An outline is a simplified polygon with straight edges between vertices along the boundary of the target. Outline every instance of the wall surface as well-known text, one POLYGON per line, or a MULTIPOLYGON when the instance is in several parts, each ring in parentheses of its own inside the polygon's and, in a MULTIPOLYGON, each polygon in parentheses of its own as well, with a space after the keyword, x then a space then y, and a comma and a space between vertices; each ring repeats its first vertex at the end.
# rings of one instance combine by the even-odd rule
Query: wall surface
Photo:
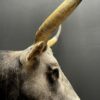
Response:
MULTIPOLYGON (((100 0, 84 0, 81 4, 74 12, 63 24, 62 34, 61 35, 58 44, 52 49, 54 49, 54 53, 59 62, 62 67, 63 70, 82 100, 100 100, 100 10, 100 0)), ((16 50, 24 49, 26 48, 33 43, 34 39, 35 33, 38 28, 48 15, 64 0, 0 0, 0 49, 5 49, 16 50)))

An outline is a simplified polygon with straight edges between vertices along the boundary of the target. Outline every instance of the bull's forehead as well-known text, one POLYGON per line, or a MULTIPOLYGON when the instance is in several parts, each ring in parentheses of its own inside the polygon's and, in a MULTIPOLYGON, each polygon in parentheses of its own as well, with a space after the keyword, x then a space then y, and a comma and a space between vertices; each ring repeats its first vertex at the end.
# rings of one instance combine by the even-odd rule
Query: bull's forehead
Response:
POLYGON ((58 66, 59 65, 58 62, 54 56, 51 48, 49 47, 47 47, 47 49, 40 57, 41 61, 47 64, 52 64, 54 66, 58 66))

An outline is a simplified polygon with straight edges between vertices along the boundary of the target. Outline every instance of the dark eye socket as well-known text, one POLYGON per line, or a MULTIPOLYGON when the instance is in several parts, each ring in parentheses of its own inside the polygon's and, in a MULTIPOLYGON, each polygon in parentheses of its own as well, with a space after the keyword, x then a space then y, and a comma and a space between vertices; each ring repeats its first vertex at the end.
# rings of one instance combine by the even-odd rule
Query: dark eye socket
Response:
POLYGON ((57 82, 57 81, 59 77, 59 69, 57 68, 52 68, 52 66, 51 65, 47 65, 48 69, 47 73, 47 77, 48 81, 52 84, 56 82, 57 82))
POLYGON ((53 68, 52 75, 55 77, 53 78, 57 78, 55 80, 59 78, 59 72, 58 68, 54 69, 53 68))

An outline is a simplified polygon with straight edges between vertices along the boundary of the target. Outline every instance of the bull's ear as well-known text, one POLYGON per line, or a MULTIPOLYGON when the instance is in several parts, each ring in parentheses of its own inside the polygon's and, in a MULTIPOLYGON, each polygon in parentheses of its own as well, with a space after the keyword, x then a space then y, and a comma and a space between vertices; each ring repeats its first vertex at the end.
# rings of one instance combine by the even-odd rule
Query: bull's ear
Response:
POLYGON ((28 62, 29 61, 33 61, 35 57, 36 57, 42 54, 46 49, 46 44, 42 41, 37 43, 31 48, 31 49, 28 54, 27 57, 28 62))
POLYGON ((33 45, 30 47, 22 51, 20 57, 20 62, 22 65, 23 66, 28 66, 25 68, 30 68, 32 67, 31 66, 39 64, 39 56, 45 51, 47 46, 46 45, 43 41, 39 42, 38 42, 33 45), (30 67, 29 67, 29 66, 30 66, 30 67))

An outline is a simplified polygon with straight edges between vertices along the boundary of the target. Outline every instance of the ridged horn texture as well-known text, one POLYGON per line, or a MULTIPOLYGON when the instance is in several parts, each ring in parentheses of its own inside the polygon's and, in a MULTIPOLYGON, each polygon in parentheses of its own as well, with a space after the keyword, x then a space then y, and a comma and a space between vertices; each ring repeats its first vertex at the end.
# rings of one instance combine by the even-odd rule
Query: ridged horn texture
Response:
POLYGON ((64 0, 64 2, 50 15, 43 23, 39 28, 37 32, 36 31, 36 35, 35 42, 42 41, 47 42, 49 38, 53 32, 65 19, 66 18, 72 13, 75 8, 79 5, 82 0, 64 0))

